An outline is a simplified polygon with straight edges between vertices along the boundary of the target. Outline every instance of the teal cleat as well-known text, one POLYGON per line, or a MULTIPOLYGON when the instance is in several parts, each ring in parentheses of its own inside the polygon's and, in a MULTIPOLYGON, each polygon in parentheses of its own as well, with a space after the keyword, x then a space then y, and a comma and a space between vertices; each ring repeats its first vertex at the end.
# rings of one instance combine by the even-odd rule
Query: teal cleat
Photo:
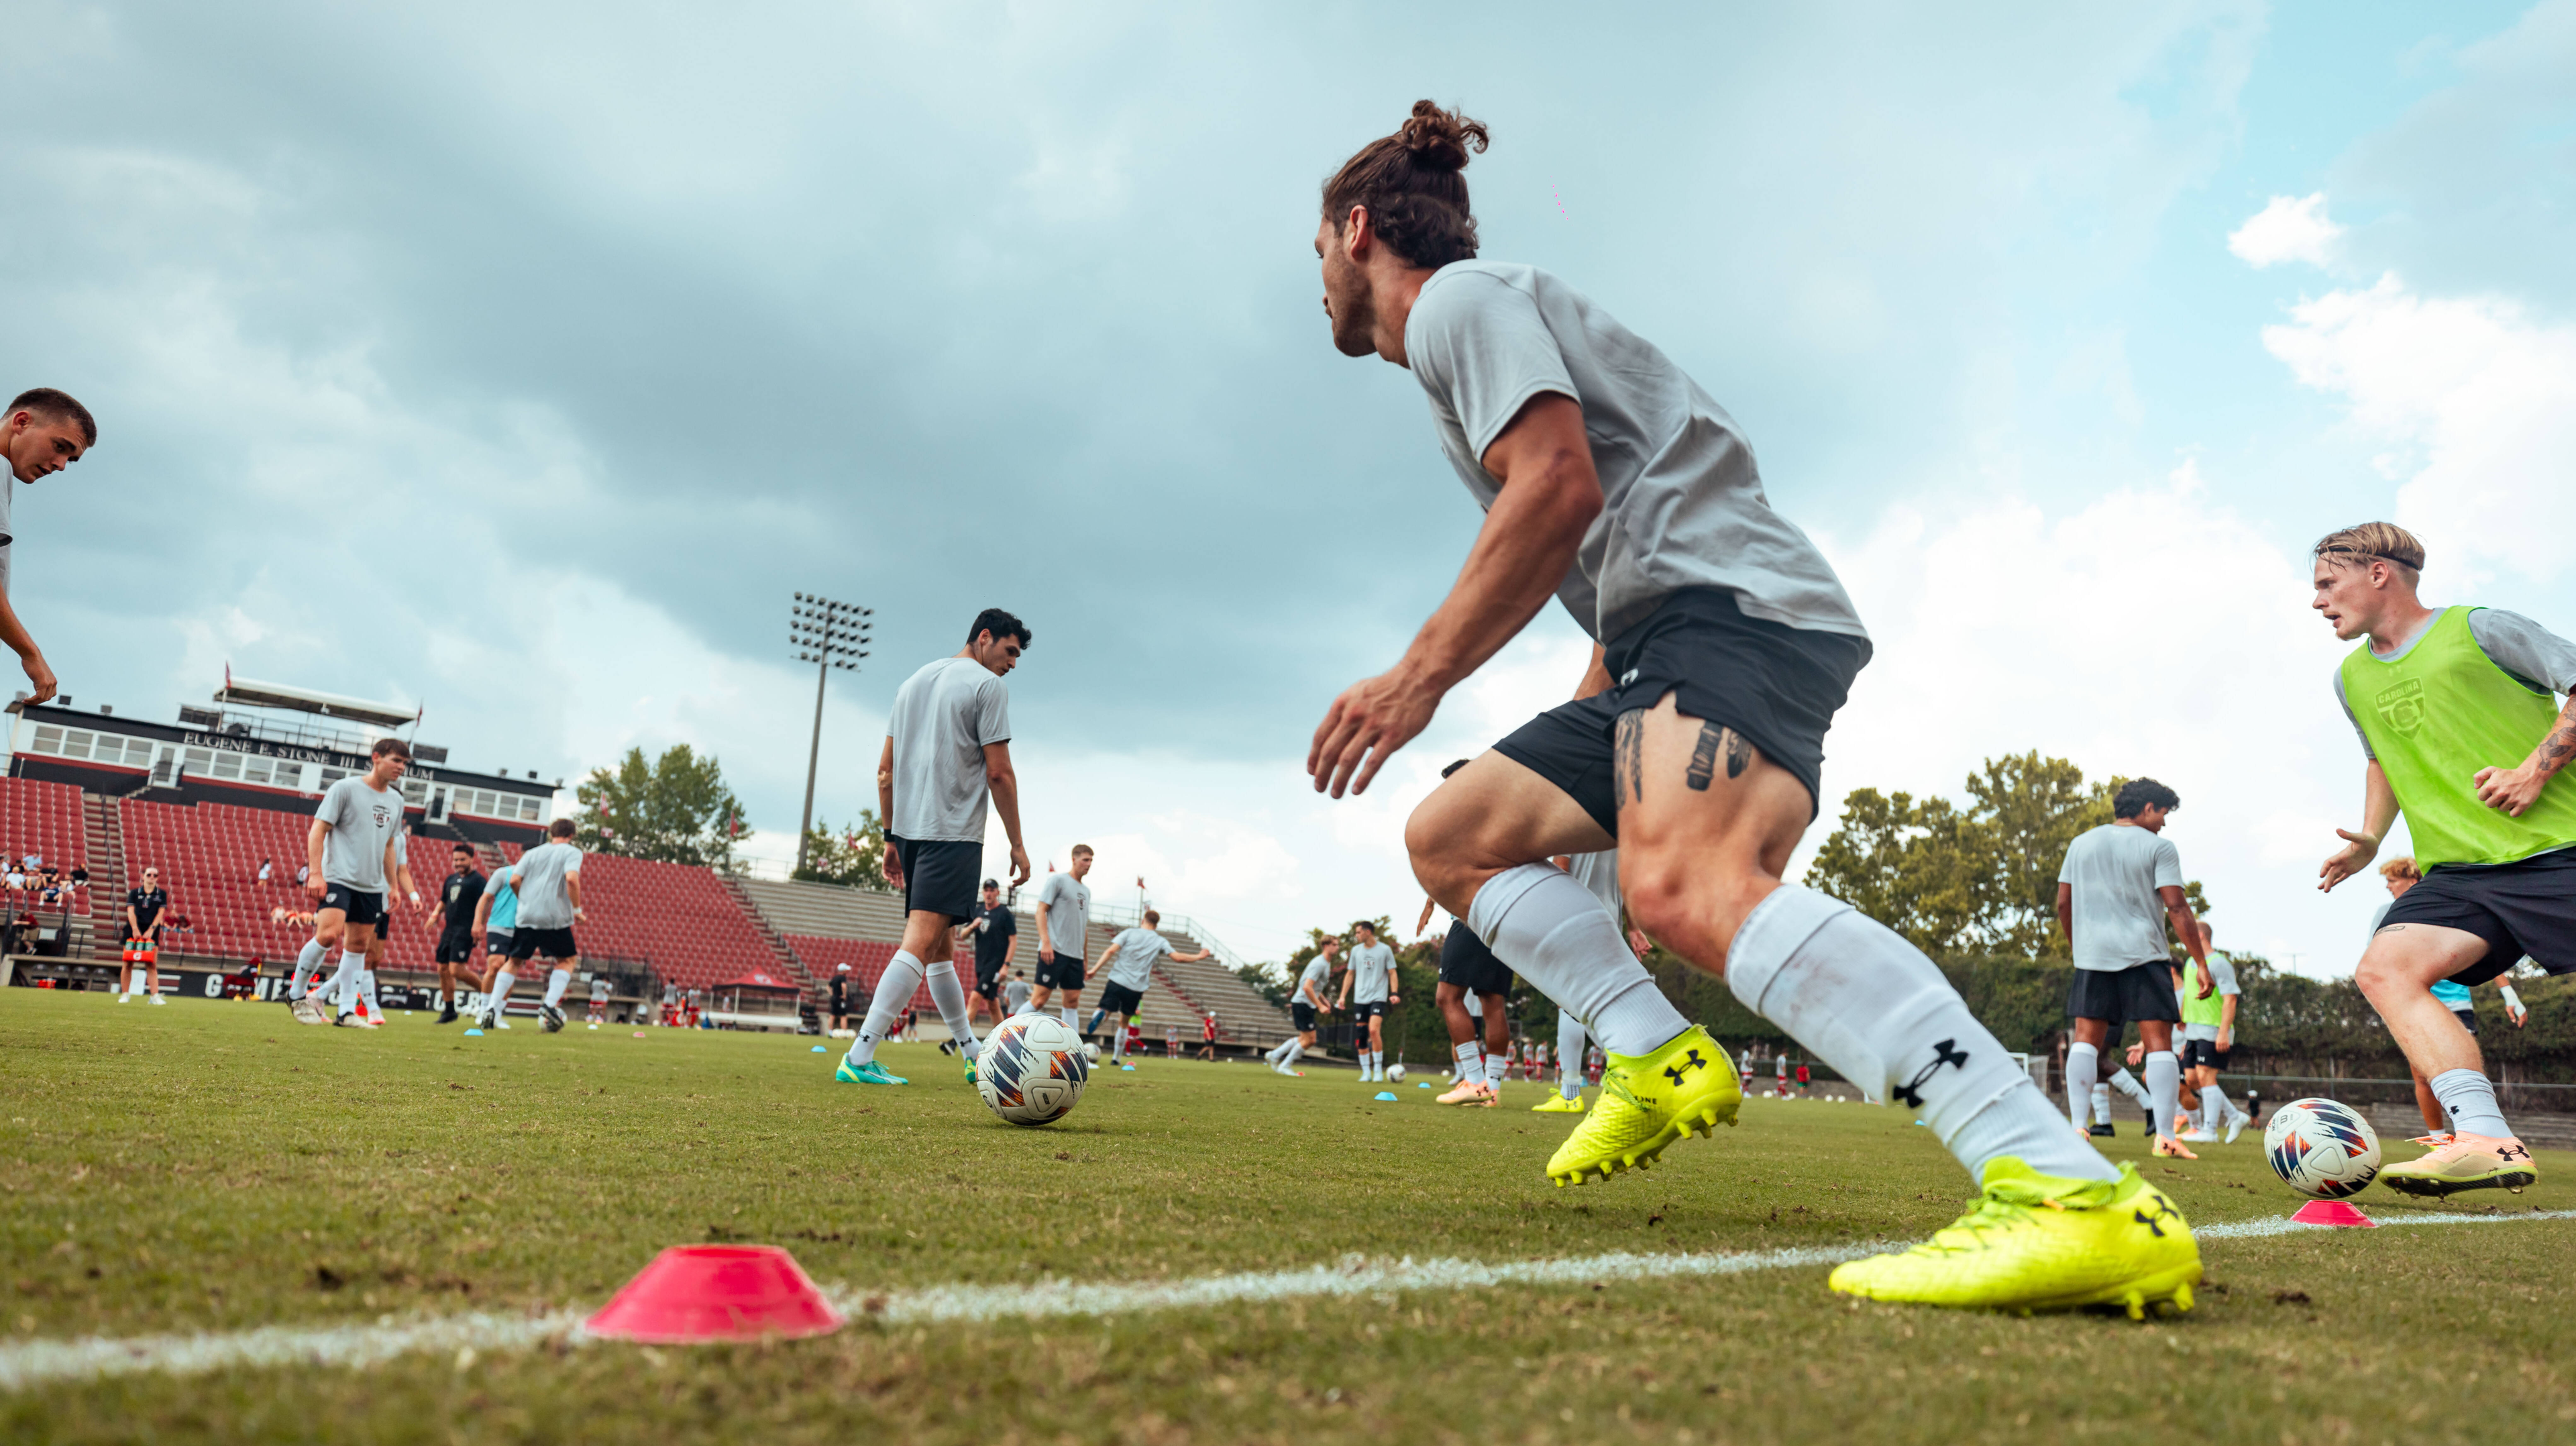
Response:
POLYGON ((974 1060, 970 1058, 962 1058, 965 1081, 970 1085, 977 1084, 977 1073, 974 1060))
POLYGON ((904 1085, 909 1083, 905 1078, 894 1075, 881 1064, 872 1060, 863 1064, 853 1063, 845 1054, 833 1076, 837 1082, 854 1083, 904 1085))

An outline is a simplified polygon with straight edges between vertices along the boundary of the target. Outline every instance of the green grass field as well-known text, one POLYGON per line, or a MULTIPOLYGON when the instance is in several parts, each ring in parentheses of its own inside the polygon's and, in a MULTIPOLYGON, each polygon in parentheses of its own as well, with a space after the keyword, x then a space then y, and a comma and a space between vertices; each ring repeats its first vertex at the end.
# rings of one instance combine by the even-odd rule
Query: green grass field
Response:
MULTIPOLYGON (((408 1016, 373 1034, 295 1026, 282 1006, 194 1001, 114 1007, 104 995, 0 990, 0 1244, 9 1259, 5 1341, 406 1320, 425 1314, 592 1309, 666 1245, 719 1239, 786 1245, 819 1282, 870 1292, 952 1283, 1133 1282, 1313 1266, 1351 1255, 1503 1261, 1616 1252, 1732 1251, 1917 1238, 1954 1216, 1968 1186, 1949 1159, 1901 1114, 1865 1106, 1749 1101, 1741 1128, 1678 1147, 1657 1170, 1571 1191, 1551 1188, 1540 1168, 1569 1121, 1527 1113, 1535 1086, 1499 1111, 1442 1111, 1409 1081, 1384 1105, 1345 1071, 1285 1081, 1249 1064, 1161 1063, 1101 1077, 1063 1125, 1023 1131, 994 1122, 948 1060, 926 1046, 885 1052, 910 1089, 838 1087, 808 1039, 630 1029, 467 1038, 408 1016)), ((105 1377, 0 1394, 0 1433, 11 1441, 148 1440, 1373 1441, 1955 1442, 1963 1439, 2504 1442, 2576 1439, 2576 1219, 2208 1240, 2201 1308, 2176 1321, 1965 1315, 1840 1302, 1817 1266, 1696 1279, 1323 1298, 1029 1323, 892 1327, 863 1318, 819 1341, 685 1349, 589 1344, 340 1366, 105 1377)), ((2144 1165, 2197 1224, 2283 1214, 2300 1202, 2270 1178, 2253 1137, 2188 1165, 2144 1165)), ((2542 1152, 2543 1182, 2522 1196, 2462 1197, 2455 1210, 2576 1208, 2576 1157, 2542 1152)), ((2426 1209, 2379 1190, 2364 1200, 2383 1219, 2426 1209)))

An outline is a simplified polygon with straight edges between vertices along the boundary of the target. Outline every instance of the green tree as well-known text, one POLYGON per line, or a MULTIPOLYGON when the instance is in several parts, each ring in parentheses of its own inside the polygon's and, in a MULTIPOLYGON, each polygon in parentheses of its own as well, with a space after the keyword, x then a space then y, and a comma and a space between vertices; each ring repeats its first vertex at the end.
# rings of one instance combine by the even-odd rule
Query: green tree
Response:
POLYGON ((837 830, 819 819, 808 832, 805 851, 806 862, 791 873, 793 879, 881 890, 890 888, 883 870, 884 829, 873 810, 863 809, 856 823, 837 830))
POLYGON ((615 769, 595 768, 575 789, 582 807, 577 841, 588 851, 698 866, 729 865, 734 843, 749 828, 738 800, 724 784, 717 758, 697 755, 687 744, 677 744, 649 764, 641 748, 631 748, 615 769))

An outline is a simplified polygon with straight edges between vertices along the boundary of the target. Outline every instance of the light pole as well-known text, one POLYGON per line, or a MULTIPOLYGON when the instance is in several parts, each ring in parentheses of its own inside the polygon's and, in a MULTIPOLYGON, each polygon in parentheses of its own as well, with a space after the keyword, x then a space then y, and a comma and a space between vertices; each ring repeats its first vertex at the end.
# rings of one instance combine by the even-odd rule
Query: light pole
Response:
POLYGON ((831 668, 857 670, 856 660, 868 656, 873 609, 798 592, 791 609, 791 642, 800 661, 812 661, 818 665, 817 699, 796 865, 800 872, 807 866, 826 679, 831 668))

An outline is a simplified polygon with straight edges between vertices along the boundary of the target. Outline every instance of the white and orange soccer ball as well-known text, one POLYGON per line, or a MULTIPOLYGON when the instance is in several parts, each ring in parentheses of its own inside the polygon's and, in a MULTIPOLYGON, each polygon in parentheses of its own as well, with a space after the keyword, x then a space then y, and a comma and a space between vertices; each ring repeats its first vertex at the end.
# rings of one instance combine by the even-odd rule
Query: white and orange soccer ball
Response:
POLYGON ((2285 1104, 2275 1111, 2264 1133, 2266 1157, 2277 1175, 2295 1190, 2318 1199, 2342 1199, 2358 1193, 2375 1179, 2382 1162, 2380 1142, 2370 1124, 2348 1105, 2321 1098, 2305 1098, 2285 1104))
POLYGON ((1091 1062, 1081 1039, 1070 1026, 1054 1015, 1022 1014, 1006 1019, 987 1036, 975 1062, 977 1088, 986 1105, 1002 1120, 1020 1126, 1040 1126, 1062 1119, 1078 1103, 1087 1082, 1091 1062))

